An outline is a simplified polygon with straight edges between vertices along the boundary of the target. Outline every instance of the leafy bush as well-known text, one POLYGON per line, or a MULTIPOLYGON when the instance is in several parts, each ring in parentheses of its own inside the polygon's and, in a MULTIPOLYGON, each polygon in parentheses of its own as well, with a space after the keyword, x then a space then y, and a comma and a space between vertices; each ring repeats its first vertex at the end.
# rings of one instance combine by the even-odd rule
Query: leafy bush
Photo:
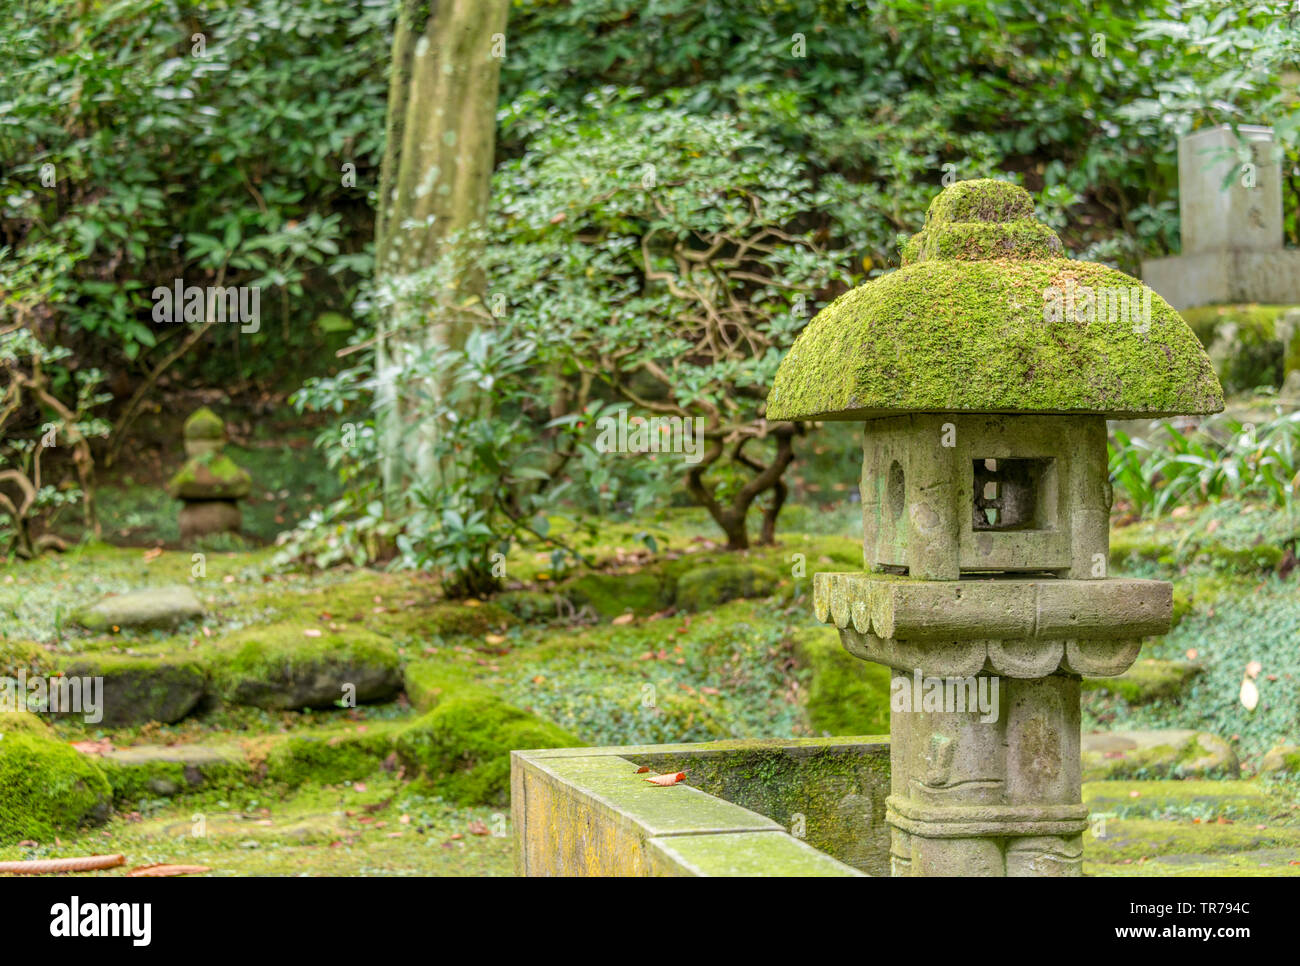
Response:
MULTIPOLYGON (((527 153, 497 170, 488 256, 488 296, 551 356, 551 364, 640 415, 675 418, 700 435, 703 451, 676 459, 692 499, 706 507, 734 547, 748 547, 747 510, 761 496, 771 492, 761 537, 770 542, 785 490, 781 477, 793 456, 794 425, 763 422, 764 401, 778 362, 818 304, 850 278, 841 258, 825 252, 825 210, 831 197, 813 186, 808 166, 729 115, 703 116, 684 111, 678 96, 640 100, 634 90, 593 95, 582 113, 523 111, 512 124, 530 130, 527 153)), ((571 417, 585 410, 588 395, 559 399, 571 417)))
POLYGON ((62 541, 50 531, 61 509, 81 503, 86 530, 96 534, 98 528, 94 505, 94 461, 88 441, 108 434, 109 426, 92 412, 109 397, 97 391, 102 376, 97 368, 69 369, 71 352, 66 348, 44 346, 30 326, 31 317, 46 303, 52 276, 49 268, 23 258, 6 260, 7 249, 0 249, 0 522, 0 559, 12 553, 29 559, 48 547, 62 547, 62 541), (41 465, 47 453, 53 453, 54 461, 41 465))
POLYGON ((198 4, 181 0, 125 0, 107 5, 37 0, 8 10, 0 31, 6 62, 0 81, 0 243, 36 253, 57 272, 44 324, 49 339, 116 368, 149 368, 175 348, 175 333, 151 322, 151 290, 176 278, 207 285, 225 268, 225 285, 265 287, 264 315, 281 323, 229 340, 214 332, 195 363, 208 384, 231 384, 237 372, 264 377, 285 371, 276 360, 341 341, 312 324, 323 307, 348 304, 359 273, 368 272, 367 188, 382 142, 391 2, 375 0, 354 4, 268 0, 198 4))
POLYGON ((1165 420, 1154 422, 1148 438, 1133 437, 1116 430, 1110 450, 1110 477, 1134 511, 1155 517, 1177 506, 1255 497, 1281 507, 1291 507, 1300 492, 1300 412, 1286 412, 1278 405, 1274 417, 1260 424, 1246 423, 1225 414, 1210 417, 1192 429, 1180 428, 1177 423, 1165 420))

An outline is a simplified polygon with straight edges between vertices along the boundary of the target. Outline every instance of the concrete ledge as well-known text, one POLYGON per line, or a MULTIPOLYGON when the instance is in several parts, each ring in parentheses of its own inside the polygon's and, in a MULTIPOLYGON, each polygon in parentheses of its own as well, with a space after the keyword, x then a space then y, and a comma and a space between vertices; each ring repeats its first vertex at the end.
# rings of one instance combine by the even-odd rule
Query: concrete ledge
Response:
POLYGON ((520 875, 645 876, 658 875, 773 876, 858 876, 864 868, 887 870, 889 836, 883 818, 888 786, 888 741, 877 738, 834 738, 781 741, 729 741, 689 744, 512 751, 512 811, 516 840, 516 868, 520 875), (654 772, 687 771, 687 779, 671 788, 651 785, 637 769, 644 764, 654 772), (833 842, 853 866, 789 833, 782 823, 793 819, 792 825, 818 843, 833 842), (728 792, 769 812, 765 815, 696 786, 728 792), (810 798, 810 775, 819 775, 818 798, 810 798))
POLYGON ((698 835, 651 839, 648 844, 655 875, 756 877, 778 875, 785 877, 842 876, 866 876, 787 834, 744 834, 722 833, 715 835, 698 835))

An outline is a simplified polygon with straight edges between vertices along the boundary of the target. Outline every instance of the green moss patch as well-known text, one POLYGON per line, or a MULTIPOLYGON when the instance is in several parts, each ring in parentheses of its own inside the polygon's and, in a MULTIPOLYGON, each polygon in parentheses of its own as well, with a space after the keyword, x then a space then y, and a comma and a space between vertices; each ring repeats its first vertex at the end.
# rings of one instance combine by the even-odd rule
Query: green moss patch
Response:
POLYGON ((557 591, 565 596, 578 608, 588 607, 598 615, 607 619, 626 613, 645 615, 656 612, 671 602, 671 590, 666 595, 662 576, 652 570, 627 574, 605 573, 596 572, 585 574, 560 586, 557 591))
POLYGON ((1002 223, 1034 219, 1035 211, 1032 197, 1021 186, 995 179, 970 179, 950 184, 933 199, 927 211, 926 225, 979 222, 1002 223))
POLYGON ((267 780, 295 787, 310 782, 334 784, 363 779, 379 771, 394 752, 393 739, 396 726, 388 722, 351 728, 291 735, 277 742, 266 758, 265 776, 267 780))
POLYGON ((684 574, 676 583, 675 601, 678 608, 690 612, 704 611, 734 599, 770 596, 776 590, 781 576, 767 567, 751 564, 722 564, 694 569, 684 574))
POLYGON ((0 712, 0 735, 4 736, 13 735, 34 735, 46 737, 53 737, 49 725, 36 714, 26 711, 14 711, 0 712))
POLYGON ((509 792, 509 751, 576 746, 582 743, 558 726, 510 705, 477 687, 447 696, 430 711, 402 729, 395 738, 398 755, 408 774, 420 776, 440 796, 455 803, 506 805, 509 792))
POLYGON ((1137 661, 1125 674, 1116 677, 1096 678, 1084 678, 1082 686, 1085 691, 1103 691, 1122 698, 1130 704, 1143 704, 1162 699, 1175 698, 1182 694, 1187 685, 1205 670, 1202 666, 1191 662, 1173 661, 1148 658, 1137 661))
POLYGON ((84 825, 101 823, 108 817, 112 791, 103 773, 91 760, 66 744, 34 734, 10 734, 0 740, 0 845, 23 839, 49 840, 59 833, 66 833, 84 825))
POLYGON ((889 729, 890 670, 886 667, 858 659, 844 650, 834 628, 815 628, 803 632, 797 637, 796 654, 810 672, 805 708, 810 725, 817 733, 829 735, 888 735, 889 729))

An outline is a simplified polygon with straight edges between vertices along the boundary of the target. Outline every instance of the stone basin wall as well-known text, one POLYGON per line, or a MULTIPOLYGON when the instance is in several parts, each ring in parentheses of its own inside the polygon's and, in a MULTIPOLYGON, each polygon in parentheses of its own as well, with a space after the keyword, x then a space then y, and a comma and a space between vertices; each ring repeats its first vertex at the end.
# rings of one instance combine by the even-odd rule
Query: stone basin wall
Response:
POLYGON ((883 815, 890 782, 889 740, 878 737, 848 738, 831 738, 517 751, 512 754, 512 804, 517 870, 521 875, 888 875, 890 834, 883 815), (660 788, 646 783, 638 768, 647 766, 650 774, 685 772, 687 777, 678 785, 660 788))

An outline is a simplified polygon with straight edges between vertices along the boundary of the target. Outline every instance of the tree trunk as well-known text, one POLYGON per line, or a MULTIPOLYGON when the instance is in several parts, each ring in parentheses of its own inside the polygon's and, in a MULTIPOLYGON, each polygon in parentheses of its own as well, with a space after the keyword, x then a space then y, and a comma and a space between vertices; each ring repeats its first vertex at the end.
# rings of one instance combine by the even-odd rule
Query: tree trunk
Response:
MULTIPOLYGON (((395 29, 384 155, 381 172, 376 229, 376 281, 380 286, 431 265, 449 254, 448 239, 484 220, 494 159, 495 114, 509 0, 403 0, 395 29)), ((413 402, 422 391, 438 399, 443 386, 402 384, 398 379, 409 359, 425 349, 462 345, 471 319, 465 309, 473 296, 483 297, 483 274, 475 268, 475 242, 455 238, 457 264, 467 266, 451 287, 406 308, 428 321, 418 329, 397 329, 400 308, 379 322, 377 422, 381 448, 384 491, 390 503, 414 480, 433 485, 438 474, 431 452, 438 428, 427 420, 413 421, 413 402)))

